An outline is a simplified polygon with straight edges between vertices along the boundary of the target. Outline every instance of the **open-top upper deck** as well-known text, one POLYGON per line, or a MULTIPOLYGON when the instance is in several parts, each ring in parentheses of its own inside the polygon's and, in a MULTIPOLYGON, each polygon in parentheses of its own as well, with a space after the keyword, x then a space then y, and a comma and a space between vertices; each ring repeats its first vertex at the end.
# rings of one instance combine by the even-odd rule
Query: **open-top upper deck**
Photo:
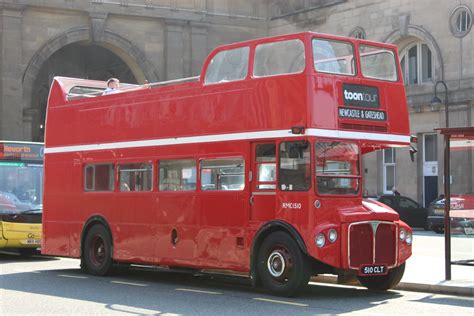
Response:
POLYGON ((88 149, 101 149, 96 144, 110 144, 112 149, 119 143, 134 141, 138 146, 152 144, 158 140, 174 140, 197 137, 202 141, 269 138, 292 136, 290 129, 296 126, 303 127, 305 135, 364 140, 367 147, 409 144, 409 128, 405 92, 395 46, 356 39, 305 32, 254 40, 221 46, 211 52, 205 62, 200 76, 196 77, 142 85, 122 85, 120 93, 101 96, 107 83, 99 81, 56 77, 52 85, 48 105, 46 133, 46 147, 54 153, 53 147, 76 149, 83 145, 93 145, 88 149))

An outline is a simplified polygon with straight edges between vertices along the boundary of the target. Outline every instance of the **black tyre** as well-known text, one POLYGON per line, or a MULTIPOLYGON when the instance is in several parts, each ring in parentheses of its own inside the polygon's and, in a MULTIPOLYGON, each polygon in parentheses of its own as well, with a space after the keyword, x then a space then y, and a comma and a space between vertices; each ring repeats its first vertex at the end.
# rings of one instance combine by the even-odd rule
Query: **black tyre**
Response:
POLYGON ((394 288, 401 280, 404 273, 405 267, 405 263, 398 267, 394 268, 389 271, 387 275, 379 276, 359 276, 357 277, 360 283, 367 288, 371 290, 384 291, 394 288))
POLYGON ((310 275, 310 265, 306 256, 300 249, 294 239, 284 232, 276 232, 269 235, 263 242, 259 250, 258 257, 258 263, 257 268, 259 277, 262 282, 263 286, 273 294, 281 296, 292 296, 296 294, 305 287, 308 283, 310 275))
POLYGON ((110 232, 102 224, 97 224, 92 226, 87 233, 83 247, 81 267, 87 272, 94 275, 103 276, 108 274, 111 272, 113 263, 111 253, 111 245, 112 245, 110 232))
POLYGON ((444 227, 440 226, 433 226, 433 231, 438 234, 443 234, 444 232, 444 227))
POLYGON ((23 249, 19 249, 19 254, 23 257, 31 257, 31 256, 40 254, 40 252, 35 248, 21 248, 23 249))

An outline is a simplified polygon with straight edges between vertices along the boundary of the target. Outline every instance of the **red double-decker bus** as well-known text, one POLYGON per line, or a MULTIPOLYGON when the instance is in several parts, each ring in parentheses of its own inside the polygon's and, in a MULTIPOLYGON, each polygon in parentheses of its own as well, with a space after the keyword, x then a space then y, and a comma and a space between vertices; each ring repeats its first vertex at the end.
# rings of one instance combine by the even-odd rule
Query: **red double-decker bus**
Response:
POLYGON ((308 283, 310 276, 322 273, 355 274, 363 285, 371 289, 385 290, 394 287, 401 279, 406 261, 411 254, 412 230, 400 220, 398 214, 385 205, 362 198, 361 155, 387 147, 408 146, 410 142, 408 117, 404 86, 395 46, 356 39, 306 32, 253 40, 219 47, 210 53, 198 77, 139 86, 126 86, 118 93, 102 95, 106 82, 57 77, 52 84, 47 111, 45 162, 45 178, 42 253, 80 258, 85 269, 94 275, 106 275, 117 262, 198 269, 229 270, 248 274, 256 285, 261 284, 276 295, 293 295, 308 283))

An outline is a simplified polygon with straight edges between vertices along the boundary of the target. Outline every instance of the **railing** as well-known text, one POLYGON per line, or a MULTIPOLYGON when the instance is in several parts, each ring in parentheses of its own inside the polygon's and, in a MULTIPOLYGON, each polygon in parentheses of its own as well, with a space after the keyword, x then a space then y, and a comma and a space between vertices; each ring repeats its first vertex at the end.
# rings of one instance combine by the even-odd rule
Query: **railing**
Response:
MULTIPOLYGON (((193 76, 195 77, 190 77, 171 80, 164 81, 153 83, 146 83, 142 85, 123 84, 124 86, 118 89, 116 93, 120 93, 138 90, 143 89, 156 88, 170 85, 187 83, 190 82, 195 82, 199 81, 199 76, 193 76)), ((90 98, 100 96, 102 96, 105 88, 101 88, 85 85, 83 81, 82 84, 77 86, 72 87, 69 91, 67 95, 67 99, 68 101, 80 99, 85 98, 90 98), (88 90, 92 92, 78 93, 83 90, 88 90)))

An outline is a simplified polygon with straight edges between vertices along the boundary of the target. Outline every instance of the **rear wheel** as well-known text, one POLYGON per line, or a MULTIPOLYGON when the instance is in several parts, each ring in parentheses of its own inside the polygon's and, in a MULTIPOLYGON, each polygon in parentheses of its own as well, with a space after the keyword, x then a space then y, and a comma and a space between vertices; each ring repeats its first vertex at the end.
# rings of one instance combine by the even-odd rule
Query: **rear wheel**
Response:
POLYGON ((96 224, 89 229, 86 236, 83 248, 82 263, 82 267, 88 272, 94 275, 103 276, 111 272, 112 264, 113 263, 111 255, 111 236, 109 231, 101 224, 96 224))
POLYGON ((438 234, 443 234, 444 232, 444 228, 441 226, 434 226, 433 229, 434 232, 438 234))
POLYGON ((398 267, 394 268, 389 271, 387 275, 379 276, 359 276, 357 277, 360 283, 367 288, 371 290, 384 291, 394 288, 400 281, 404 273, 405 267, 405 263, 398 267))
POLYGON ((259 250, 258 257, 258 263, 257 267, 259 276, 265 288, 273 294, 283 296, 292 296, 296 294, 306 286, 309 280, 310 274, 310 266, 307 257, 300 249, 297 243, 287 233, 281 232, 276 232, 269 235, 263 242, 259 250))

